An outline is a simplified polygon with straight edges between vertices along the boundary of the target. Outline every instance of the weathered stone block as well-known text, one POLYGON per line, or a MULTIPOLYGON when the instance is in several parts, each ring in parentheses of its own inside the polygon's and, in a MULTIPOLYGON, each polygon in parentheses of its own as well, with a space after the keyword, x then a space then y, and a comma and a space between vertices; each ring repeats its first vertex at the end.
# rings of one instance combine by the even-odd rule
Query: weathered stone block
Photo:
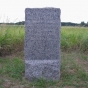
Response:
POLYGON ((27 8, 25 11, 25 30, 26 28, 25 33, 25 45, 24 49, 25 53, 25 77, 30 80, 33 80, 41 78, 41 77, 47 80, 58 80, 60 76, 60 29, 61 25, 60 18, 60 9, 56 8, 27 8))

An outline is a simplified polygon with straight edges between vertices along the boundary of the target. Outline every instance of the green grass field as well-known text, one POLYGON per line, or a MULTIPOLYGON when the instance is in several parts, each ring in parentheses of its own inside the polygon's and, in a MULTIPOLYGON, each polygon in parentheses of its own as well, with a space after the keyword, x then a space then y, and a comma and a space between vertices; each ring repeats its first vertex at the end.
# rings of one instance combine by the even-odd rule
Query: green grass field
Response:
POLYGON ((29 82, 29 81, 25 79, 24 74, 25 70, 24 59, 23 49, 24 43, 24 36, 25 32, 24 30, 24 26, 10 25, 3 25, 1 26, 0 27, 0 88, 88 88, 88 53, 88 28, 86 27, 62 27, 61 30, 61 66, 61 76, 59 81, 55 82, 52 81, 48 82, 42 79, 41 79, 36 82, 29 82))
MULTIPOLYGON (((69 51, 67 52, 76 50, 78 51, 87 52, 88 50, 88 28, 86 27, 62 27, 61 30, 61 47, 62 51, 69 51)), ((14 25, 13 26, 9 25, 6 25, 2 26, 4 25, 0 26, 0 55, 8 54, 13 52, 15 50, 15 46, 16 47, 20 46, 21 47, 20 49, 23 47, 24 39, 25 30, 24 32, 24 26, 20 26, 14 25), (1 52, 2 50, 2 54, 1 52)))
POLYGON ((22 46, 23 48, 24 38, 24 32, 25 34, 24 30, 24 26, 10 25, 4 25, 0 26, 0 56, 8 54, 11 54, 13 52, 18 52, 16 51, 22 48, 23 50, 22 46))
POLYGON ((88 28, 86 27, 62 27, 61 32, 61 46, 62 50, 67 50, 65 51, 74 50, 79 50, 83 51, 83 52, 88 50, 88 28))

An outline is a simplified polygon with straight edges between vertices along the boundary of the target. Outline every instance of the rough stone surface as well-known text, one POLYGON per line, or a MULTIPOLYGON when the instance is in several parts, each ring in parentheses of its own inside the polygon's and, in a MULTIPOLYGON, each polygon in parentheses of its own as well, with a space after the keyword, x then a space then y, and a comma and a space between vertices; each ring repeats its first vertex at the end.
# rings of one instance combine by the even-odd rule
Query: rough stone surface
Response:
POLYGON ((33 80, 41 78, 41 77, 48 80, 58 80, 60 76, 60 28, 61 24, 60 19, 60 9, 58 8, 26 8, 25 13, 25 44, 24 50, 25 54, 25 77, 30 80, 33 80))

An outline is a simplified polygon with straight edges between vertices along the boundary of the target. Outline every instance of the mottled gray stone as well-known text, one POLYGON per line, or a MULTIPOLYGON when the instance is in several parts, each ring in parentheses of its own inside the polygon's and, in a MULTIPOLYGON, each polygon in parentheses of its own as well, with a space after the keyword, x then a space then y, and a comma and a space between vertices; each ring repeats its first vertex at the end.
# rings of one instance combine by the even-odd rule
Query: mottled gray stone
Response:
POLYGON ((25 13, 25 44, 24 50, 25 54, 25 77, 30 80, 34 80, 36 79, 43 78, 47 80, 59 80, 60 76, 60 29, 61 25, 60 18, 60 9, 58 8, 26 8, 25 13))

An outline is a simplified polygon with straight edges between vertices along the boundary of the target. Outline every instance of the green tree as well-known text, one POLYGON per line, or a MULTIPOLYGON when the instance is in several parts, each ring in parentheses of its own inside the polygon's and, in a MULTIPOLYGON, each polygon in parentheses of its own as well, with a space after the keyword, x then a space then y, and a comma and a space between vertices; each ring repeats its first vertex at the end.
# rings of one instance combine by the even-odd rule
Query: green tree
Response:
POLYGON ((85 26, 85 22, 83 20, 80 24, 81 26, 85 26))

